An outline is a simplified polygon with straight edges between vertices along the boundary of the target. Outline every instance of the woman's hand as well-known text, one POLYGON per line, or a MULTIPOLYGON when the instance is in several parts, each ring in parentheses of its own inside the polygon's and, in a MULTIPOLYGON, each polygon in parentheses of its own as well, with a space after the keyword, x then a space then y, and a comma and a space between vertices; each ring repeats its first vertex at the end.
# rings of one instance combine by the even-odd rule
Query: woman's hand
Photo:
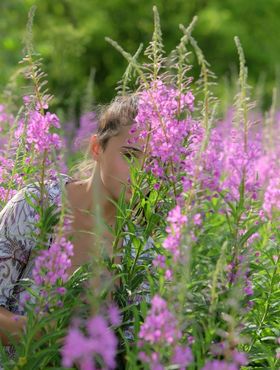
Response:
POLYGON ((17 340, 18 341, 19 341, 26 325, 27 320, 26 316, 16 315, 3 307, 0 307, 0 339, 3 345, 9 345, 11 344, 9 338, 9 336, 11 336, 17 340))

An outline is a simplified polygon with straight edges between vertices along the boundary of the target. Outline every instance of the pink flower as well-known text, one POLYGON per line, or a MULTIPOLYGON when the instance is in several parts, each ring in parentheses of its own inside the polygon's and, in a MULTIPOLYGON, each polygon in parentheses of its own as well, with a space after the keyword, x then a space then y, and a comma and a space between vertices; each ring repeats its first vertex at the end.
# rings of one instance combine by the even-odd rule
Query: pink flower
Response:
POLYGON ((114 326, 118 326, 120 325, 122 321, 122 316, 121 318, 120 312, 117 306, 115 305, 110 305, 108 309, 108 315, 110 323, 114 326))
POLYGON ((59 120, 57 116, 48 112, 44 115, 35 110, 28 112, 27 121, 21 120, 17 129, 15 132, 15 139, 19 139, 24 134, 24 130, 26 130, 26 139, 27 149, 31 149, 33 145, 37 152, 41 153, 45 151, 51 152, 55 149, 60 149, 62 145, 61 139, 58 134, 52 130, 56 128, 60 128, 59 120))
POLYGON ((148 355, 145 354, 145 352, 139 352, 138 358, 143 362, 149 363, 151 370, 164 370, 164 366, 160 363, 160 357, 158 353, 154 352, 148 355))
POLYGON ((172 359, 172 364, 175 364, 180 366, 180 370, 184 370, 193 360, 193 356, 190 348, 177 345, 174 350, 174 353, 172 359))
POLYGON ((199 226, 200 225, 202 224, 202 218, 200 213, 198 213, 194 215, 193 220, 194 224, 199 226))
MULTIPOLYGON (((72 328, 71 330, 70 328, 66 337, 62 350, 62 365, 66 367, 71 367, 73 363, 78 360, 82 360, 86 358, 92 357, 91 355, 94 350, 94 345, 93 341, 89 338, 85 337, 78 329, 72 328)), ((92 369, 94 369, 93 362, 92 363, 92 369)))
POLYGON ((233 363, 229 363, 225 361, 219 360, 214 360, 206 363, 206 365, 201 369, 204 370, 239 370, 239 366, 233 363))
POLYGON ((167 220, 169 224, 166 229, 167 233, 167 236, 163 243, 163 247, 169 251, 172 254, 174 261, 177 261, 180 255, 180 251, 181 233, 183 228, 187 221, 187 216, 183 214, 179 205, 178 204, 175 208, 170 211, 168 215, 167 220))
POLYGON ((165 279, 168 281, 172 280, 173 274, 171 269, 167 269, 165 272, 165 279))
POLYGON ((95 351, 97 353, 102 357, 106 365, 110 368, 114 368, 115 364, 115 354, 117 346, 117 340, 115 336, 112 331, 108 327, 107 323, 102 316, 98 315, 89 320, 87 324, 87 328, 91 339, 94 341, 95 351))
POLYGON ((241 352, 236 351, 238 350, 233 350, 232 353, 232 360, 237 364, 242 365, 246 365, 248 363, 248 359, 245 353, 241 352))
POLYGON ((156 267, 164 268, 165 266, 166 261, 166 257, 163 255, 158 255, 154 258, 153 263, 153 265, 156 267))
POLYGON ((273 210, 276 209, 280 209, 280 179, 276 177, 271 179, 270 180, 264 195, 264 199, 263 208, 269 217, 272 217, 273 210))
POLYGON ((159 296, 155 295, 152 300, 151 308, 145 320, 140 329, 139 338, 151 344, 159 343, 166 344, 172 344, 182 336, 181 332, 177 328, 177 321, 174 315, 168 310, 166 301, 159 296))
POLYGON ((81 369, 90 370, 96 370, 95 361, 96 356, 101 359, 104 365, 104 369, 114 369, 116 364, 115 358, 117 347, 117 340, 113 332, 109 329, 106 321, 102 316, 98 315, 90 319, 87 323, 87 328, 88 336, 86 336, 77 328, 70 328, 65 340, 61 353, 62 353, 62 365, 66 367, 71 367, 76 363, 81 369))
POLYGON ((152 162, 146 164, 146 169, 151 170, 154 175, 161 178, 165 178, 169 177, 171 181, 175 181, 174 177, 182 168, 182 162, 191 151, 197 149, 196 143, 201 142, 203 128, 191 119, 190 113, 193 109, 194 97, 190 91, 185 94, 181 92, 174 87, 165 85, 160 79, 152 82, 150 88, 140 93, 138 108, 138 113, 135 119, 135 128, 132 130, 139 130, 141 139, 145 139, 149 136, 149 145, 151 153, 152 162), (172 172, 170 169, 172 163, 172 172), (189 146, 185 143, 188 142, 189 146))
POLYGON ((48 285, 52 286, 56 284, 61 280, 64 282, 68 279, 67 270, 71 265, 71 260, 70 258, 73 254, 73 245, 63 237, 59 242, 53 242, 49 249, 41 251, 35 260, 35 264, 34 268, 32 272, 35 283, 40 286, 48 285))
POLYGON ((90 137, 97 131, 98 123, 96 115, 94 112, 88 112, 82 115, 79 123, 80 125, 75 134, 74 142, 73 142, 72 146, 72 150, 75 152, 81 149, 82 149, 83 144, 85 144, 85 142, 88 142, 90 137))

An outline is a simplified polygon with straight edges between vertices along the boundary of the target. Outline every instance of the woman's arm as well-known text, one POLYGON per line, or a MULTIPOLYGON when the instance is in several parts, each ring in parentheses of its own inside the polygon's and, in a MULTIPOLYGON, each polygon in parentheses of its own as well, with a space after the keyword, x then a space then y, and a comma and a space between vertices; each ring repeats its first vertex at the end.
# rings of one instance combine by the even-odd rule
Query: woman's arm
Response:
POLYGON ((9 336, 13 336, 15 340, 20 339, 22 331, 26 322, 26 317, 10 312, 11 304, 17 306, 19 302, 14 301, 19 297, 14 295, 14 290, 23 271, 27 263, 30 249, 34 243, 30 235, 31 230, 35 229, 34 220, 34 212, 25 199, 25 188, 12 198, 0 212, 0 340, 3 345, 10 345, 9 336))
POLYGON ((12 344, 9 340, 9 335, 15 338, 16 340, 20 340, 20 338, 26 323, 26 317, 24 316, 16 315, 9 311, 3 307, 0 307, 0 340, 2 344, 4 346, 12 344))

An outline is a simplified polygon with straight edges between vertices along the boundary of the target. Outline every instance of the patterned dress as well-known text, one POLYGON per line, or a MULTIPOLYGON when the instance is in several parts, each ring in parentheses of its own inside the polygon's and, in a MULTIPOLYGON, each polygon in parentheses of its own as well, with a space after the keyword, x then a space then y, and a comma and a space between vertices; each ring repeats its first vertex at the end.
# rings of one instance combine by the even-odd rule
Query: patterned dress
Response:
MULTIPOLYGON (((30 192, 38 192, 36 185, 28 185, 17 193, 6 205, 0 213, 0 305, 6 308, 10 311, 17 314, 25 314, 19 306, 19 303, 23 290, 18 284, 21 279, 31 277, 33 265, 33 260, 29 258, 32 251, 36 245, 36 240, 31 236, 31 232, 35 230, 35 222, 36 212, 29 203, 25 200, 25 193, 30 194, 30 192)), ((62 175, 62 181, 48 181, 46 188, 50 201, 54 201, 62 191, 62 187, 66 185, 72 179, 66 175, 62 175)))
MULTIPOLYGON (((26 201, 25 194, 39 194, 39 190, 37 184, 30 184, 19 191, 6 205, 0 212, 0 305, 13 313, 21 315, 25 314, 24 309, 21 307, 20 302, 24 293, 24 288, 20 286, 21 279, 31 278, 34 261, 30 256, 32 251, 36 245, 36 240, 30 234, 35 230, 36 216, 36 212, 30 204, 26 201)), ((46 189, 51 205, 61 194, 64 187, 72 179, 68 176, 61 173, 60 180, 46 181, 46 189)), ((14 351, 12 346, 7 346, 6 350, 12 358, 14 351)), ((1 359, 0 361, 0 370, 1 368, 1 359)), ((49 241, 51 243, 51 236, 49 241)))
MULTIPOLYGON (((34 261, 30 256, 32 251, 36 245, 36 240, 31 236, 31 232, 35 230, 36 216, 36 212, 29 203, 25 200, 25 194, 36 193, 39 195, 39 188, 34 184, 27 186, 19 191, 6 205, 0 212, 0 306, 4 307, 15 314, 24 315, 24 309, 20 306, 20 302, 25 290, 20 284, 21 279, 31 278, 34 261)), ((46 184, 46 190, 51 204, 60 197, 66 184, 74 180, 67 175, 61 174, 59 180, 48 181, 46 184)), ((140 301, 144 291, 145 299, 149 302, 149 286, 145 280, 135 292, 135 300, 140 301)), ((151 252, 153 249, 153 241, 150 237, 144 248, 144 252, 139 258, 138 263, 143 264, 144 260, 151 259, 151 252)), ((129 243, 129 237, 126 236, 123 241, 124 249, 129 243)), ((10 356, 13 356, 13 348, 8 345, 7 350, 10 356)), ((136 251, 132 245, 131 254, 133 259, 136 255, 136 251)), ((131 338, 131 331, 127 331, 126 336, 131 338)), ((50 245, 52 237, 50 237, 49 243, 50 245)), ((1 370, 1 359, 0 361, 0 370, 1 370)))

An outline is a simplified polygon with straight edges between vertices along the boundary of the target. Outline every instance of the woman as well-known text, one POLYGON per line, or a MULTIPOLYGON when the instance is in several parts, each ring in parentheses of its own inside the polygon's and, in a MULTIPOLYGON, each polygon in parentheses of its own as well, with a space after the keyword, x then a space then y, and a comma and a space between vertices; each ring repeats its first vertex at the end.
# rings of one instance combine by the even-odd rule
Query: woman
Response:
MULTIPOLYGON (((99 209, 102 217, 108 225, 114 226, 116 215, 116 206, 111 200, 117 201, 124 186, 125 188, 125 197, 128 202, 132 193, 129 187, 129 164, 127 158, 135 157, 141 162, 144 158, 143 147, 144 143, 137 139, 137 132, 132 135, 130 129, 137 111, 137 99, 134 95, 115 99, 100 115, 97 133, 91 137, 89 149, 95 168, 91 176, 84 180, 76 180, 64 175, 61 181, 49 182, 46 187, 51 203, 64 192, 67 202, 72 213, 72 220, 70 232, 74 249, 70 273, 89 260, 94 238, 88 231, 92 231, 97 224, 97 220, 93 213, 93 209, 99 209), (134 135, 133 145, 127 142, 134 135)), ((17 283, 24 277, 31 277, 33 264, 30 255, 36 244, 36 240, 30 236, 30 232, 34 227, 36 217, 34 209, 25 201, 25 192, 36 191, 34 185, 30 185, 20 191, 9 201, 0 214, 0 339, 5 346, 9 344, 8 337, 3 333, 7 332, 19 339, 26 321, 24 313, 20 307, 19 302, 22 291, 17 283)), ((113 236, 108 232, 104 232, 102 236, 108 243, 109 248, 106 252, 112 255, 112 248, 113 236)))

